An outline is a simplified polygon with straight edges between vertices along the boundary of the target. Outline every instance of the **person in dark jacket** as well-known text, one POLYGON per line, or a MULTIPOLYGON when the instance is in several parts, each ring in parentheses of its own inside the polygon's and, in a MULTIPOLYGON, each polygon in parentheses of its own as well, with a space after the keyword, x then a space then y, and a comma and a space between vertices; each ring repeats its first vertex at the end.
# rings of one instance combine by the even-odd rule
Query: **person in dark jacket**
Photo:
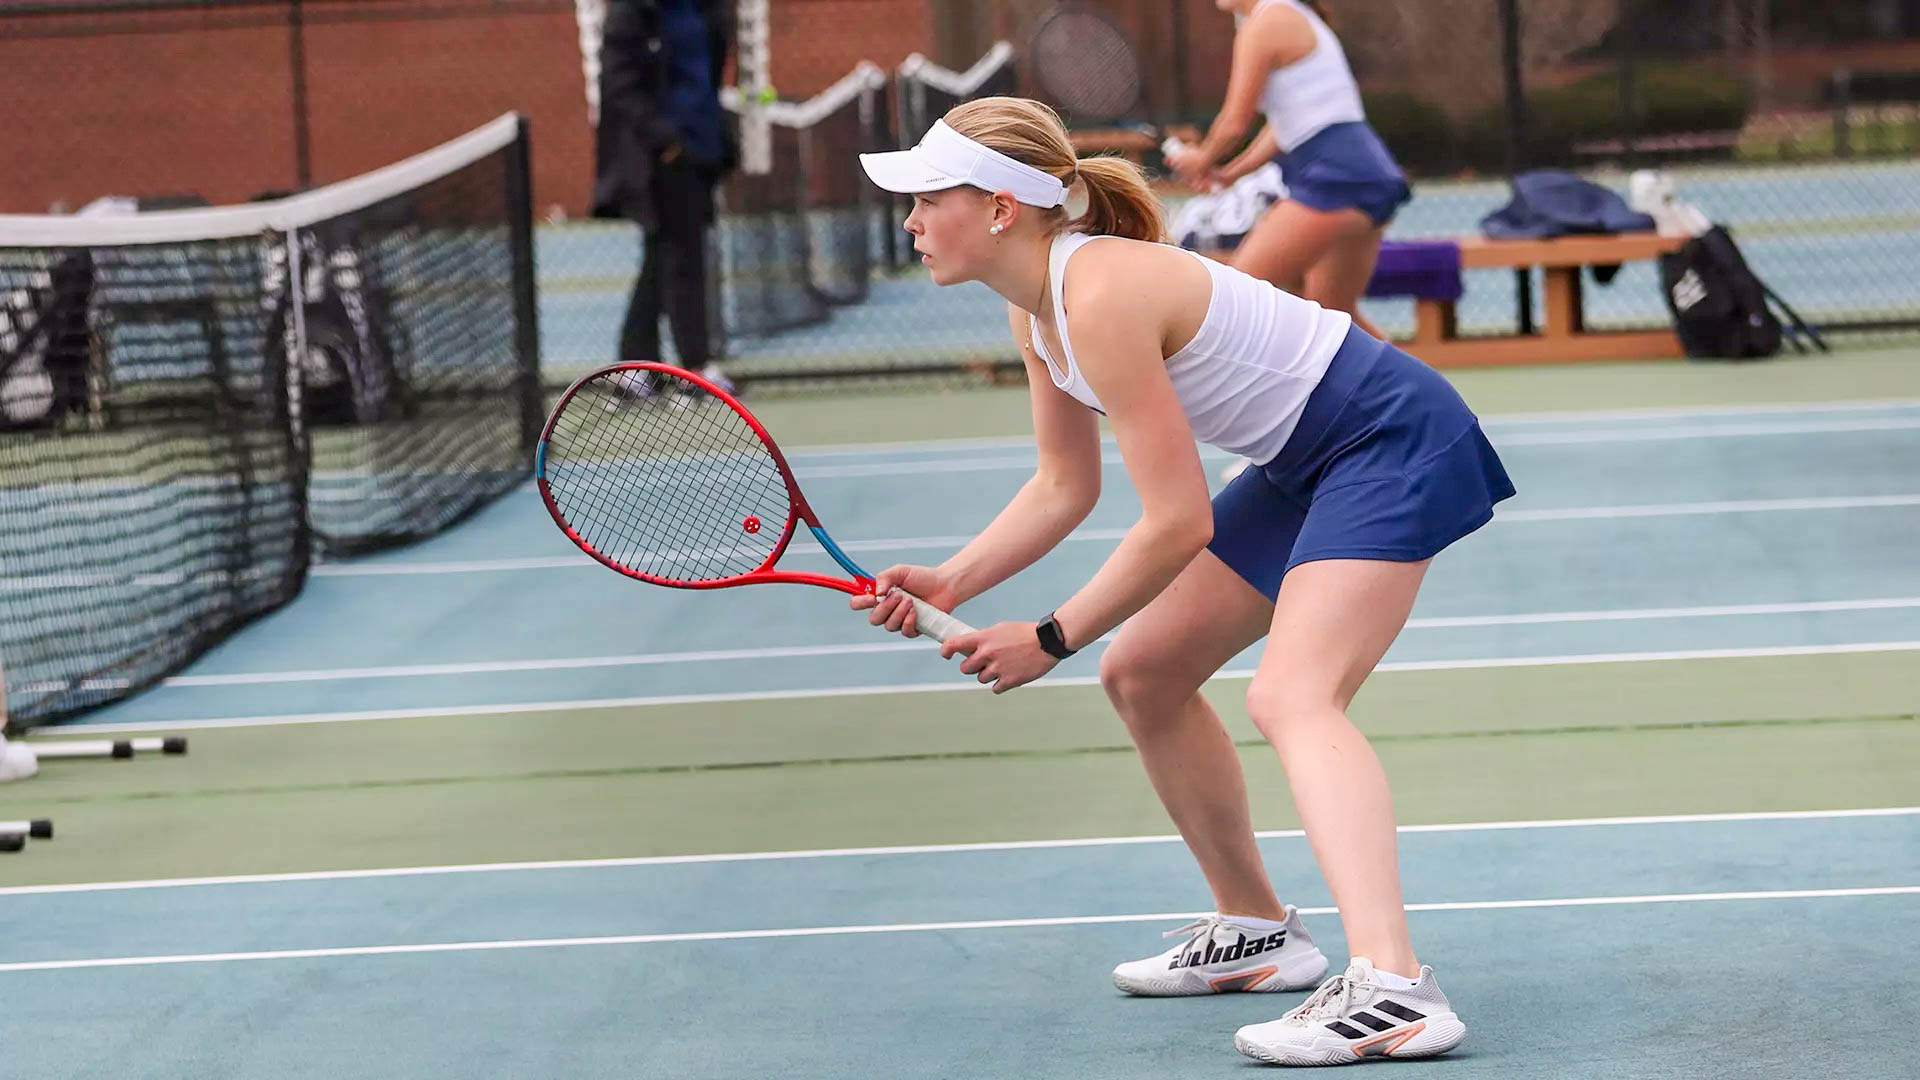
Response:
MULTIPOLYGON (((659 315, 667 314, 681 366, 708 374, 732 388, 717 364, 722 352, 709 311, 707 234, 715 215, 715 187, 737 161, 737 147, 719 98, 723 69, 733 42, 732 5, 724 0, 609 0, 601 53, 600 104, 592 217, 630 219, 643 229, 643 259, 619 336, 619 361, 660 360, 659 315)), ((636 383, 629 387, 642 395, 652 388, 636 383)))

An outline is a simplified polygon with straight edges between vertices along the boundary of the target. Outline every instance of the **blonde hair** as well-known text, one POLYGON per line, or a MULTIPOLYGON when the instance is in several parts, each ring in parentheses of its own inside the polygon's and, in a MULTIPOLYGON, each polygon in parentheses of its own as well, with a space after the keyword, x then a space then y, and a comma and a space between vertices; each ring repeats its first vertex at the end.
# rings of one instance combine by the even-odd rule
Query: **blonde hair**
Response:
POLYGON ((1064 207, 1040 211, 1056 217, 1054 231, 1067 230, 1163 243, 1167 229, 1163 208, 1149 188, 1141 168, 1122 158, 1106 156, 1078 159, 1059 116, 1043 103, 1018 97, 988 97, 966 102, 950 110, 943 119, 954 131, 1071 185, 1076 178, 1084 183, 1088 198, 1087 212, 1069 221, 1064 207))

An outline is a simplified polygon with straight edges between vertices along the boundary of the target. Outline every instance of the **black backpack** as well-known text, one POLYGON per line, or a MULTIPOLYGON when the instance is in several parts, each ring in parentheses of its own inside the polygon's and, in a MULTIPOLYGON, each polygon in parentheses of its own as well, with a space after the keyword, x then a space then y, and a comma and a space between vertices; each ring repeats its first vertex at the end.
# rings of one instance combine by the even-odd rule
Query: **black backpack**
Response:
POLYGON ((18 288, 0 289, 0 430, 52 427, 66 414, 84 411, 87 401, 87 381, 92 352, 89 312, 93 301, 95 269, 90 253, 84 249, 63 255, 48 270, 17 275, 18 288))
POLYGON ((290 254, 284 240, 276 239, 267 253, 267 271, 262 288, 274 312, 267 339, 284 354, 293 341, 293 307, 298 297, 307 341, 306 354, 289 358, 300 388, 300 411, 305 421, 315 427, 353 426, 413 416, 414 403, 396 362, 393 324, 385 294, 369 280, 369 268, 353 238, 337 230, 312 229, 300 232, 303 283, 292 283, 290 254))
MULTIPOLYGON (((1688 357, 1740 359, 1770 357, 1781 351, 1784 325, 1769 306, 1769 299, 1787 315, 1796 331, 1825 351, 1825 342, 1752 272, 1726 228, 1717 225, 1688 241, 1679 251, 1660 256, 1659 267, 1662 290, 1680 340, 1688 357)), ((1795 348, 1805 352, 1805 347, 1796 337, 1795 348)))

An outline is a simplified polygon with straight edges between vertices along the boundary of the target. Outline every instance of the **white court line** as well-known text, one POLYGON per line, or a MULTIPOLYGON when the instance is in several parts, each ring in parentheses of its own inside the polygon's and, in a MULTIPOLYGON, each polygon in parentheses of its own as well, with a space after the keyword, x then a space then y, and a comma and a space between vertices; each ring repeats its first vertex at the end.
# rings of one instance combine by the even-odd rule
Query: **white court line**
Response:
MULTIPOLYGON (((1594 410, 1541 411, 1479 414, 1483 426, 1513 424, 1568 424, 1670 420, 1694 417, 1813 415, 1920 408, 1920 398, 1834 400, 1802 403, 1760 403, 1741 405, 1663 406, 1594 410)), ((1018 436, 953 438, 892 442, 801 445, 792 449, 789 458, 873 455, 919 452, 957 452, 1033 448, 1032 435, 1018 436)), ((1104 445, 1116 445, 1113 436, 1102 434, 1104 445)))
MULTIPOLYGON (((1180 835, 1139 836, 961 843, 540 861, 299 872, 170 879, 0 887, 0 896, 126 891, 163 888, 265 884, 484 873, 617 868, 743 862, 777 862, 854 857, 864 858, 1182 843, 1180 835)), ((1850 819, 1920 815, 1920 806, 1806 811, 1770 811, 1400 825, 1396 831, 1405 834, 1736 823, 1770 821, 1850 819)), ((1303 829, 1256 831, 1258 839, 1296 839, 1305 837, 1303 829)))
MULTIPOLYGON (((912 693, 987 691, 986 687, 962 676, 942 682, 804 688, 485 705, 450 706, 164 721, 72 725, 62 731, 74 735, 119 732, 161 732, 392 719, 416 719, 760 701, 774 701, 912 693)), ((1685 650, 1394 662, 1378 664, 1377 672, 1427 671, 1851 654, 1920 651, 1920 640, 1845 643, 1821 645, 1685 650)), ((1053 688, 1097 685, 1098 676, 1048 678, 1040 687, 1053 688)), ((1255 669, 1221 669, 1213 678, 1220 680, 1251 679, 1255 669)))
POLYGON ((1720 426, 1526 433, 1522 434, 1488 435, 1496 447, 1544 445, 1577 445, 1806 434, 1909 430, 1920 429, 1920 418, 1872 419, 1761 423, 1720 426))
POLYGON ((1500 424, 1571 423, 1674 419, 1688 417, 1716 417, 1746 415, 1821 414, 1920 408, 1920 398, 1890 398, 1840 400, 1800 403, 1763 403, 1740 405, 1659 406, 1595 410, 1542 411, 1480 414, 1482 424, 1500 424))
MULTIPOLYGON (((15 972, 304 959, 749 940, 1075 926, 1144 922, 1187 922, 1208 912, 1177 912, 766 929, 365 946, 217 953, 164 955, 0 963, 0 973, 15 972)), ((1744 901, 1770 901, 1920 895, 1920 885, 1872 887, 1471 901, 1406 904, 1408 913, 1563 908, 1744 901)), ((1336 907, 1300 908, 1305 915, 1337 914, 1336 907)))
MULTIPOLYGON (((1496 511, 1492 525, 1583 520, 1614 520, 1740 514, 1900 508, 1920 506, 1920 492, 1885 495, 1742 500, 1496 511)), ((438 562, 393 562, 367 565, 322 563, 311 567, 311 576, 344 577, 443 574, 599 567, 599 563, 583 555, 438 562)), ((975 538, 967 534, 848 541, 840 546, 850 552, 958 549, 975 538)), ((1077 529, 1062 542, 1117 542, 1127 534, 1127 528, 1077 529)), ((817 542, 796 537, 788 549, 791 554, 825 557, 817 542)))
MULTIPOLYGON (((1742 416, 1818 415, 1920 408, 1920 399, 1870 399, 1784 404, 1652 407, 1631 409, 1482 414, 1483 426, 1598 423, 1742 416)), ((1737 426, 1686 426, 1647 431, 1628 428, 1619 432, 1509 433, 1493 439, 1499 445, 1543 445, 1638 441, 1906 429, 1920 426, 1920 420, 1890 419, 1737 426)), ((802 477, 868 476, 921 471, 916 462, 799 468, 797 463, 815 458, 881 456, 920 452, 936 454, 1034 449, 1033 436, 944 439, 864 444, 828 444, 787 448, 802 477)), ((1032 467, 1035 459, 1031 455, 932 465, 928 472, 983 471, 1032 467)), ((72 486, 79 489, 138 491, 152 486, 137 481, 90 481, 72 486)), ((1201 445, 1204 460, 1229 460, 1232 455, 1201 445)), ((185 479, 168 482, 170 486, 207 487, 208 483, 185 479)), ((351 476, 338 470, 316 474, 316 479, 351 476)), ((1121 464, 1119 454, 1103 454, 1103 462, 1121 464)), ((1102 435, 1103 447, 1118 446, 1112 435, 1102 435)))
POLYGON ((1920 607, 1920 596, 1836 601, 1580 611, 1504 615, 1418 618, 1409 619, 1407 629, 1419 629, 1654 620, 1902 609, 1920 607))
POLYGON ((1690 503, 1630 505, 1600 507, 1497 511, 1493 523, 1586 520, 1614 520, 1657 517, 1889 508, 1920 506, 1920 494, 1896 494, 1880 496, 1856 496, 1755 500, 1727 500, 1690 503))
MULTIPOLYGON (((1858 432, 1920 430, 1920 417, 1843 420, 1837 419, 1655 428, 1521 433, 1488 436, 1497 449, 1520 446, 1583 445, 1858 432)), ((1025 470, 1034 468, 1036 459, 1031 453, 1018 456, 985 456, 794 467, 800 481, 887 476, 1025 470)), ((1102 450, 1101 461, 1109 466, 1125 463, 1118 450, 1102 450)), ((1206 446, 1201 453, 1202 460, 1223 460, 1231 456, 1206 446)))
MULTIPOLYGON (((1582 445, 1856 432, 1920 430, 1920 417, 1783 421, 1705 426, 1520 433, 1488 436, 1498 449, 1519 446, 1582 445)), ((1035 468, 1036 456, 1030 453, 1013 456, 961 456, 829 465, 795 465, 794 472, 801 482, 833 479, 1025 470, 1035 468)), ((1100 459, 1107 466, 1124 465, 1124 459, 1117 449, 1102 449, 1100 459)), ((1210 447, 1201 447, 1200 457, 1205 461, 1227 460, 1232 456, 1210 447)), ((995 451, 999 444, 985 443, 979 449, 995 451)))
MULTIPOLYGON (((177 676, 161 681, 167 687, 226 686, 566 670, 635 666, 771 660, 789 658, 924 651, 929 646, 924 641, 893 641, 690 651, 509 661, 475 662, 177 676)), ((1526 614, 1414 618, 1406 623, 1407 630, 1448 629, 1521 625, 1537 625, 1890 610, 1920 608, 1920 596, 1837 601, 1534 613, 1526 614)), ((1110 643, 1115 635, 1110 633, 1091 642, 1089 647, 1110 643)))

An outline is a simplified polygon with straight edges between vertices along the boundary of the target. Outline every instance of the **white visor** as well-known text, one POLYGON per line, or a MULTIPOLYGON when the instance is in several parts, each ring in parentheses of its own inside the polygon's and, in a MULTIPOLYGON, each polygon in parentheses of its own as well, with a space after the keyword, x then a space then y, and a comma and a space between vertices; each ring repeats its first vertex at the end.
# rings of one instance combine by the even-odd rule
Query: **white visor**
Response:
POLYGON ((873 183, 892 192, 910 194, 970 185, 990 192, 1007 191, 1022 203, 1043 208, 1060 207, 1067 199, 1067 188, 1059 179, 964 136, 938 120, 917 145, 909 150, 859 155, 863 167, 873 183))

